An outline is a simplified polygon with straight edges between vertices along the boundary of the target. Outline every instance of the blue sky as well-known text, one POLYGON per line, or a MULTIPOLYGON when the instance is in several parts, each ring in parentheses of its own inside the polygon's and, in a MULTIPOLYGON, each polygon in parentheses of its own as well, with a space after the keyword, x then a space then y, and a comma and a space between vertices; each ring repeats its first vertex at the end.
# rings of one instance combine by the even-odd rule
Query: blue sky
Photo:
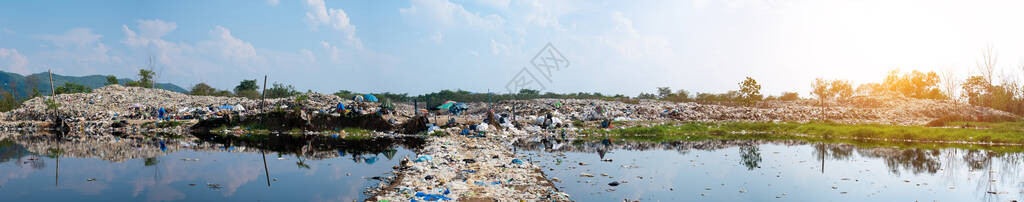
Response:
POLYGON ((399 1, 237 1, 7 1, 0 3, 0 70, 29 74, 51 69, 65 75, 110 74, 132 78, 151 56, 156 57, 158 80, 188 87, 201 81, 223 89, 230 89, 242 79, 255 79, 269 73, 271 82, 281 82, 320 92, 333 92, 343 88, 356 91, 425 93, 445 89, 504 92, 509 82, 524 68, 535 71, 530 60, 550 42, 571 64, 551 73, 551 80, 539 79, 547 92, 596 92, 633 95, 664 86, 696 92, 722 92, 736 88, 736 83, 748 76, 759 80, 768 94, 794 90, 806 96, 809 84, 815 77, 848 79, 858 83, 879 81, 889 69, 951 71, 962 77, 972 72, 981 48, 993 45, 1000 57, 1000 68, 1014 78, 1024 75, 1019 65, 1024 63, 1024 29, 1016 21, 1024 18, 1020 1, 929 1, 761 0, 599 1, 421 0, 399 1))

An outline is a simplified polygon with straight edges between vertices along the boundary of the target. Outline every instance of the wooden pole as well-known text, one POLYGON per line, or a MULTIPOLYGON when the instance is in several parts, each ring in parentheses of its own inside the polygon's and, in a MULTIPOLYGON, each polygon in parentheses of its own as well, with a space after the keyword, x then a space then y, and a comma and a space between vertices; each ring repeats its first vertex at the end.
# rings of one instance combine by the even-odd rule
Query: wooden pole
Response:
MULTIPOLYGON (((49 83, 50 83, 51 91, 51 100, 55 105, 56 107, 57 101, 55 95, 56 95, 55 88, 53 83, 52 74, 52 70, 48 69, 49 83)), ((56 119, 58 126, 58 127, 62 127, 63 123, 59 116, 59 106, 54 108, 55 121, 56 119)), ((60 130, 60 128, 57 129, 60 130)))
MULTIPOLYGON (((265 99, 266 95, 265 94, 267 78, 267 75, 265 75, 262 92, 261 93, 261 97, 260 108, 261 116, 265 116, 264 111, 265 113, 265 99)), ((269 171, 266 163, 265 152, 263 149, 260 149, 263 160, 263 164, 265 169, 265 175, 267 182, 268 187, 272 186, 271 185, 269 175, 269 171)), ((260 117, 260 120, 261 124, 265 124, 263 122, 264 118, 260 117)))

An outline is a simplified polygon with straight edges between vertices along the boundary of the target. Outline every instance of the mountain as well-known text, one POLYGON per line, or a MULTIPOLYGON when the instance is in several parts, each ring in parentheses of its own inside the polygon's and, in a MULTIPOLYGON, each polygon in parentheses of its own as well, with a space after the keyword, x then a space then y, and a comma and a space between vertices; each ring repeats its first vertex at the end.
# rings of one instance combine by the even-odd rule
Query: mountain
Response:
MULTIPOLYGON (((39 90, 42 95, 49 95, 51 91, 49 84, 49 78, 47 73, 38 73, 26 76, 14 73, 0 71, 0 86, 5 91, 12 92, 17 91, 17 97, 22 98, 29 96, 32 91, 31 82, 39 90), (17 89, 12 88, 16 85, 17 89)), ((95 89, 106 85, 106 76, 102 75, 76 76, 68 76, 53 74, 53 80, 54 86, 61 86, 68 82, 80 84, 95 89)), ((157 83, 157 87, 167 90, 176 92, 187 93, 187 90, 174 84, 168 83, 157 83)), ((119 78, 119 83, 123 84, 133 80, 129 79, 119 78)))

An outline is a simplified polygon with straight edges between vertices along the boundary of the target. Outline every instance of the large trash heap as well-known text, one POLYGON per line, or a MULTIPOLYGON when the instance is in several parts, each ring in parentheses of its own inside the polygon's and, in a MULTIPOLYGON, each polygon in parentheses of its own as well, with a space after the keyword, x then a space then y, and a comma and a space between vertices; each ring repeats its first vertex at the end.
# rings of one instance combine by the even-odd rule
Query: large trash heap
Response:
MULTIPOLYGON (((824 108, 815 100, 781 101, 767 101, 752 105, 724 105, 712 103, 683 102, 679 103, 654 100, 637 100, 633 103, 593 99, 544 99, 505 101, 494 103, 465 103, 469 109, 457 117, 461 119, 478 122, 484 120, 489 109, 493 109, 498 115, 515 121, 537 125, 544 123, 553 125, 566 124, 576 121, 700 121, 704 122, 723 121, 766 122, 790 121, 803 122, 822 119, 827 119, 843 123, 872 123, 902 125, 922 125, 936 119, 948 116, 971 117, 1018 117, 1004 111, 941 100, 916 99, 894 96, 858 96, 848 100, 827 102, 824 108)), ((200 119, 213 118, 229 115, 251 115, 265 110, 302 108, 307 113, 330 113, 339 102, 348 106, 360 106, 360 113, 372 113, 379 108, 379 103, 365 102, 356 103, 352 100, 326 94, 310 93, 287 98, 267 99, 264 108, 260 110, 260 100, 238 97, 194 96, 158 89, 109 85, 87 93, 55 95, 60 116, 86 122, 98 122, 102 126, 114 120, 157 120, 162 107, 165 119, 200 119)), ((0 114, 0 120, 11 122, 18 121, 44 121, 53 120, 53 111, 47 108, 46 100, 49 95, 28 100, 20 108, 0 114)), ((414 111, 411 103, 395 103, 397 117, 411 117, 414 111)), ((432 114, 447 115, 446 111, 442 110, 432 114)))
MULTIPOLYGON (((96 89, 91 93, 64 94, 55 96, 56 103, 60 104, 58 112, 60 116, 86 121, 131 120, 156 120, 160 118, 160 109, 163 108, 165 119, 196 119, 213 118, 228 115, 248 115, 260 112, 260 100, 240 97, 195 96, 158 89, 131 87, 126 87, 118 85, 110 85, 96 89)), ((296 101, 296 96, 287 98, 267 99, 264 110, 297 108, 320 110, 327 110, 343 100, 336 96, 317 93, 308 93, 302 101, 296 101)), ((50 96, 34 98, 24 103, 20 108, 0 114, 0 120, 13 121, 40 121, 53 119, 54 110, 48 110, 46 100, 50 96)))
MULTIPOLYGON (((543 121, 546 114, 552 114, 552 118, 563 122, 576 121, 598 121, 606 119, 616 121, 676 121, 717 122, 723 121, 744 122, 803 122, 826 119, 842 123, 870 123, 900 125, 924 125, 931 121, 948 116, 979 118, 1018 118, 1011 113, 988 108, 941 100, 917 99, 894 96, 871 97, 867 96, 858 96, 848 100, 827 102, 824 108, 815 100, 781 101, 767 101, 752 105, 726 105, 707 103, 685 102, 678 103, 654 100, 640 100, 635 103, 589 99, 545 99, 506 101, 495 104, 494 108, 499 109, 499 113, 515 112, 518 120, 543 121)), ((484 104, 471 105, 471 109, 488 108, 484 104)), ((484 112, 470 114, 482 117, 484 112)))

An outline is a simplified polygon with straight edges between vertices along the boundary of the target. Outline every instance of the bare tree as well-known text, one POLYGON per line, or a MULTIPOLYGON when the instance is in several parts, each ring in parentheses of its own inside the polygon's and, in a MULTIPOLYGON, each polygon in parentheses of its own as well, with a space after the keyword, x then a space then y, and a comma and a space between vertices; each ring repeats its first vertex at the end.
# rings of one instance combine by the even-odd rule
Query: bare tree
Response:
POLYGON ((987 45, 985 49, 982 50, 980 61, 977 62, 977 69, 982 77, 986 79, 986 83, 991 86, 995 84, 993 79, 994 79, 996 72, 996 66, 998 58, 992 46, 993 45, 987 45))
POLYGON ((949 99, 955 102, 960 102, 957 95, 957 91, 959 84, 959 82, 953 68, 949 67, 942 70, 940 73, 941 86, 943 91, 949 99))

